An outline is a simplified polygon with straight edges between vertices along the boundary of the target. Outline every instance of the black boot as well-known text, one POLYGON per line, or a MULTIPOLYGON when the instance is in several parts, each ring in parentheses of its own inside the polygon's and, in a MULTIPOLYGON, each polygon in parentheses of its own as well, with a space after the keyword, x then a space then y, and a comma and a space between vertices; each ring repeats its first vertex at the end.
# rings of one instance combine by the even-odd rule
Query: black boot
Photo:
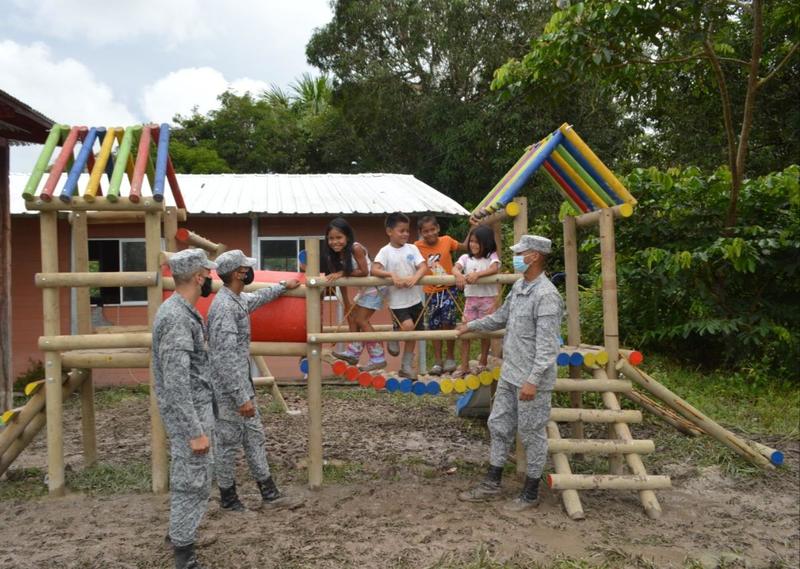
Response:
POLYGON ((203 569, 203 566, 199 562, 196 556, 194 544, 192 544, 174 548, 175 564, 176 569, 203 569))
POLYGON ((265 480, 257 482, 263 501, 263 505, 274 508, 284 508, 293 509, 299 507, 303 504, 303 499, 300 497, 287 496, 278 489, 271 475, 265 480))
POLYGON ((236 490, 236 484, 235 483, 229 488, 219 488, 220 492, 220 504, 222 509, 235 512, 241 512, 245 511, 245 507, 239 500, 236 490))
POLYGON ((497 499, 500 494, 500 487, 502 478, 503 468, 490 465, 485 478, 477 485, 473 488, 460 493, 458 498, 463 501, 476 502, 482 502, 497 499))
POLYGON ((535 508, 539 503, 538 491, 540 480, 539 478, 526 477, 524 485, 521 492, 518 497, 513 500, 507 507, 508 510, 519 512, 531 508, 535 508))

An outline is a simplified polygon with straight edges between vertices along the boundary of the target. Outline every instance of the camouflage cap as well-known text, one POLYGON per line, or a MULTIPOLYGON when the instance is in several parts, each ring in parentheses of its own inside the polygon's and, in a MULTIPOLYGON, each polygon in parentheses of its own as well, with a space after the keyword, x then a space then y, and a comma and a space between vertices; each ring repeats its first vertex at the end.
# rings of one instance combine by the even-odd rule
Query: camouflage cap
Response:
POLYGON ((256 258, 247 257, 242 251, 237 249, 225 252, 217 257, 216 261, 218 268, 217 270, 218 274, 222 275, 230 273, 236 270, 240 267, 256 267, 256 258))
POLYGON ((551 251, 552 244, 551 240, 544 237, 533 235, 523 235, 519 242, 510 247, 512 252, 518 254, 527 251, 533 251, 548 255, 551 251))
POLYGON ((173 275, 191 275, 205 268, 212 270, 217 268, 217 264, 209 260, 202 249, 186 249, 172 255, 169 259, 168 264, 173 275))

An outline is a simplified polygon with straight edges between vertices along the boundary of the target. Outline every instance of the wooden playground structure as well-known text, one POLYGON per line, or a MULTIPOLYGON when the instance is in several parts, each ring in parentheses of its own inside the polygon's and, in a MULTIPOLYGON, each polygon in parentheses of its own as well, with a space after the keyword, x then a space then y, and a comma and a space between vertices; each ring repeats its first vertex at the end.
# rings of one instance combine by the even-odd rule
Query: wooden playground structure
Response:
MULTIPOLYGON (((0 441, 0 476, 43 427, 47 427, 48 484, 51 495, 64 495, 63 400, 80 391, 84 467, 97 462, 92 368, 148 368, 150 364, 151 326, 165 291, 175 288, 172 279, 161 275, 164 258, 178 249, 178 242, 206 250, 214 259, 225 247, 177 225, 188 217, 168 154, 169 126, 144 125, 125 129, 55 126, 25 190, 26 208, 39 212, 43 271, 34 278, 43 295, 44 329, 38 344, 44 355, 45 377, 26 386, 27 403, 4 414, 0 441), (146 272, 89 273, 88 224, 143 221, 146 244, 146 272), (99 333, 92 329, 89 287, 128 286, 147 287, 148 329, 112 329, 99 333), (75 272, 59 272, 57 221, 59 212, 70 213, 75 272), (77 335, 61 335, 59 289, 64 287, 76 289, 77 335), (91 175, 83 196, 76 195, 79 176, 86 169, 91 175), (41 191, 36 193, 56 147, 61 146, 41 191), (177 207, 167 207, 164 197, 168 184, 177 207), (52 199, 60 178, 67 174, 59 199, 52 199), (119 189, 127 173, 130 195, 123 197, 119 189), (100 182, 106 173, 109 186, 103 197, 100 182), (152 195, 142 193, 145 175, 152 195), (84 143, 76 158, 73 151, 78 140, 84 143), (96 158, 93 149, 96 141, 101 146, 96 158)), ((614 225, 632 214, 636 201, 567 124, 530 148, 473 212, 473 223, 492 226, 501 245, 501 223, 512 221, 515 241, 527 231, 527 201, 516 194, 540 166, 579 214, 563 220, 568 335, 557 362, 569 366, 569 378, 558 378, 554 391, 570 393, 570 408, 553 408, 547 430, 553 472, 547 478, 548 486, 560 492, 566 512, 572 520, 585 518, 578 491, 596 489, 637 491, 647 516, 658 519, 662 510, 654 491, 671 487, 670 477, 649 475, 642 457, 656 450, 653 441, 634 439, 630 425, 643 421, 642 411, 621 409, 620 397, 626 397, 687 435, 710 434, 754 464, 770 469, 783 460, 780 452, 742 439, 719 425, 638 368, 642 354, 619 346, 614 225), (598 230, 601 247, 603 346, 582 344, 578 298, 578 229, 598 230), (586 454, 608 456, 608 473, 573 474, 569 457, 586 454), (584 424, 605 424, 606 438, 586 438, 584 424), (584 408, 589 393, 598 393, 603 409, 584 408), (562 424, 569 426, 568 438, 562 435, 562 424)), ((308 369, 308 482, 313 489, 323 485, 322 364, 329 360, 324 344, 354 341, 454 340, 455 331, 398 331, 352 332, 322 325, 322 294, 329 284, 321 277, 319 239, 307 238, 305 285, 285 294, 305 298, 306 342, 253 342, 250 350, 262 375, 254 383, 271 387, 273 395, 287 409, 263 356, 306 357, 308 369)), ((378 374, 353 374, 339 365, 333 369, 366 387, 425 395, 487 389, 499 378, 499 369, 459 380, 429 379, 406 383, 378 374)), ((167 442, 152 390, 150 399, 152 490, 159 494, 168 490, 167 442)), ((336 286, 361 287, 392 284, 388 278, 339 278, 336 286)), ((513 273, 481 278, 482 283, 511 284, 521 277, 513 273)), ((501 331, 485 335, 467 333, 460 338, 492 337, 494 357, 499 357, 501 331)), ((455 285, 454 276, 425 276, 419 284, 455 285)), ((273 285, 257 281, 244 289, 253 290, 273 285)))

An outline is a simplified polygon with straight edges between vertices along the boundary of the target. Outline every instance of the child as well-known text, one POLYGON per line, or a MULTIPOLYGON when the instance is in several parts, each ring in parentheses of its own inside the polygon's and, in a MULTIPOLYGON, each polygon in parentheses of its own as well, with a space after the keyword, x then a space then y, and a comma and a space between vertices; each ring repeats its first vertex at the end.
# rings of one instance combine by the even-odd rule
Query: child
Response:
MULTIPOLYGON (((429 274, 436 275, 449 275, 453 268, 452 255, 453 251, 467 251, 466 243, 461 243, 447 235, 440 236, 440 227, 435 216, 425 215, 418 219, 417 226, 420 239, 414 243, 426 260, 429 274)), ((456 287, 425 285, 424 290, 427 297, 428 330, 449 330, 455 328, 456 314, 456 305, 455 298, 457 291, 456 287)), ((440 375, 444 372, 453 372, 457 366, 454 355, 455 347, 455 340, 446 342, 446 359, 442 364, 442 340, 433 340, 434 364, 429 371, 431 375, 440 375)))
MULTIPOLYGON (((408 217, 399 211, 388 215, 385 222, 386 231, 390 242, 381 249, 374 259, 371 272, 373 276, 391 278, 394 284, 388 291, 389 308, 402 331, 420 330, 422 307, 420 287, 415 286, 425 273, 427 268, 425 261, 416 246, 408 243, 410 233, 408 217)), ((399 376, 416 379, 416 375, 413 371, 414 341, 406 341, 399 376)), ((396 342, 389 342, 389 354, 398 355, 399 347, 396 342)))
MULTIPOLYGON (((478 278, 495 274, 499 271, 500 261, 496 252, 496 246, 492 229, 486 226, 478 226, 471 230, 468 236, 468 247, 469 253, 463 255, 459 258, 452 271, 456 278, 457 286, 465 291, 466 300, 464 314, 465 323, 485 317, 493 312, 498 294, 498 284, 475 284, 478 278)), ((462 377, 469 372, 469 340, 462 340, 462 364, 453 377, 462 377)), ((481 349, 478 372, 483 371, 487 365, 489 347, 490 343, 489 339, 483 338, 481 342, 481 349)))
MULTIPOLYGON (((333 283, 342 276, 364 277, 369 276, 371 265, 367 249, 355 240, 352 228, 342 217, 331 220, 326 229, 326 239, 327 247, 323 257, 323 264, 327 274, 326 281, 333 283)), ((343 287, 341 291, 345 310, 349 313, 348 322, 351 331, 374 331, 369 319, 376 311, 383 307, 383 297, 377 287, 364 288, 354 297, 355 306, 350 311, 350 302, 347 289, 343 287)), ((384 368, 387 364, 381 342, 370 341, 365 343, 369 358, 369 363, 359 369, 366 371, 384 368)), ((343 352, 332 352, 333 356, 354 365, 358 363, 364 346, 361 342, 351 342, 343 352)))

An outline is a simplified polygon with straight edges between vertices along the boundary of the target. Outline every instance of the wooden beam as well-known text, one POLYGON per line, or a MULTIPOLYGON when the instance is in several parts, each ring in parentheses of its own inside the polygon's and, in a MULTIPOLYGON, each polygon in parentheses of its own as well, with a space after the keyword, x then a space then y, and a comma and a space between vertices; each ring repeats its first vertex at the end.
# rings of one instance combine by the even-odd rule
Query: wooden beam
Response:
MULTIPOLYGON (((89 294, 89 287, 147 287, 157 285, 161 275, 158 271, 152 272, 98 272, 78 271, 76 266, 76 271, 71 273, 36 273, 34 281, 37 288, 60 287, 85 288, 85 294, 89 294)), ((88 251, 86 263, 88 266, 88 251)))
POLYGON ((564 490, 568 489, 579 490, 601 489, 610 490, 645 490, 666 489, 671 487, 671 482, 669 476, 605 475, 574 475, 550 474, 547 478, 548 487, 555 490, 564 490))
MULTIPOLYGON (((311 340, 308 345, 307 357, 309 365, 308 380, 308 410, 309 416, 308 455, 308 475, 309 485, 312 489, 321 487, 323 480, 322 406, 322 346, 317 340, 311 340)), ((315 238, 308 238, 305 243, 307 259, 306 268, 306 281, 309 286, 315 286, 316 282, 324 279, 319 278, 320 270, 320 259, 319 240, 315 238)), ((321 332, 321 298, 315 294, 309 294, 306 301, 307 319, 307 332, 312 338, 321 332)))
POLYGON ((12 335, 11 288, 11 261, 12 249, 11 245, 10 188, 9 178, 10 164, 9 142, 5 139, 0 137, 0 414, 13 406, 13 383, 11 360, 12 335))

